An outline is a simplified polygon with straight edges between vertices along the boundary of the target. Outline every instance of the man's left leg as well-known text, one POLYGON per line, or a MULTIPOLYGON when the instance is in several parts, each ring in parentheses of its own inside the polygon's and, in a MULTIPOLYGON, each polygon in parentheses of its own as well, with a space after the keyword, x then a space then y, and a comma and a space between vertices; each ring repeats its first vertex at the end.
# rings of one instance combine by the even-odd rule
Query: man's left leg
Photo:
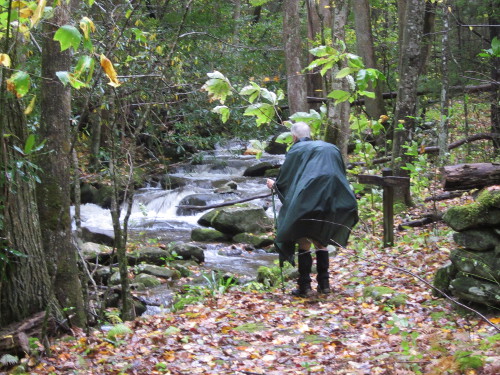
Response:
POLYGON ((329 278, 329 274, 328 270, 329 268, 329 255, 328 251, 325 247, 320 245, 319 243, 315 243, 316 251, 317 278, 318 287, 317 288, 318 293, 323 294, 329 294, 330 292, 329 278))

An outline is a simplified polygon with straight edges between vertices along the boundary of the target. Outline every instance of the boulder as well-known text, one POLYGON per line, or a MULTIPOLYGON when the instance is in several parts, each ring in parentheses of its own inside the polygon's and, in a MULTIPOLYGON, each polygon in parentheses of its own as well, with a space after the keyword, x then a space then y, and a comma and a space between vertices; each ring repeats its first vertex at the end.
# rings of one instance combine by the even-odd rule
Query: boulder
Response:
POLYGON ((251 245, 256 248, 266 247, 273 244, 275 240, 271 236, 264 234, 239 233, 233 237, 233 241, 238 243, 242 243, 251 245))
POLYGON ((226 241, 230 238, 223 233, 215 229, 211 228, 194 228, 191 233, 191 240, 195 241, 204 242, 222 242, 226 241))
POLYGON ((151 264, 160 266, 165 264, 167 260, 171 258, 171 252, 168 250, 164 250, 157 247, 144 247, 137 250, 131 253, 127 254, 127 257, 130 265, 134 265, 138 264, 143 263, 151 264))
POLYGON ((174 242, 169 245, 169 249, 172 254, 174 253, 181 257, 182 259, 187 260, 194 260, 198 263, 203 263, 205 259, 204 251, 201 247, 191 243, 178 242, 174 242))
POLYGON ((139 264, 136 268, 136 272, 146 274, 165 279, 169 279, 174 280, 181 278, 181 273, 177 270, 159 266, 147 264, 139 264))
POLYGON ((108 262, 113 251, 112 247, 96 243, 90 242, 85 242, 80 247, 83 257, 86 261, 101 264, 108 262))
POLYGON ((147 288, 149 288, 157 286, 161 284, 161 280, 157 277, 145 273, 141 273, 137 275, 136 275, 134 279, 134 283, 138 283, 142 284, 147 288))
POLYGON ((455 279, 451 282, 450 287, 453 295, 459 298, 489 306, 500 306, 500 285, 497 283, 490 283, 471 277, 464 273, 460 272, 455 279))
POLYGON ((220 208, 210 211, 201 217, 198 222, 200 225, 213 227, 221 232, 234 235, 240 233, 264 233, 270 231, 274 225, 272 219, 267 216, 263 208, 252 204, 243 204, 241 205, 236 205, 220 208))
POLYGON ((191 216, 196 214, 201 211, 197 209, 184 208, 181 206, 186 206, 190 205, 195 206, 206 206, 215 203, 219 202, 224 199, 217 194, 192 194, 185 197, 179 202, 179 206, 177 209, 176 214, 179 216, 191 216))
POLYGON ((493 230, 487 229, 472 229, 460 232, 453 233, 453 238, 455 242, 459 245, 471 250, 480 251, 487 251, 495 248, 495 247, 500 245, 500 236, 493 230))
POLYGON ((447 211, 443 216, 443 220, 454 230, 458 232, 476 228, 496 226, 500 224, 500 209, 494 208, 487 208, 477 203, 473 203, 465 206, 456 206, 449 209, 447 211))

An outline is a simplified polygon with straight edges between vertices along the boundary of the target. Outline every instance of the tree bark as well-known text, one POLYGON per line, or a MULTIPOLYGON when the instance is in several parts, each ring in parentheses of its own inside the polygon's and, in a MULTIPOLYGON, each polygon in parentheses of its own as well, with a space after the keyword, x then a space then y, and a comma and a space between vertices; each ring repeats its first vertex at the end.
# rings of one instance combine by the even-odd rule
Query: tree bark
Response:
POLYGON ((306 76, 302 73, 303 65, 302 60, 304 56, 301 34, 301 26, 299 14, 299 0, 283 0, 283 32, 286 70, 287 74, 287 91, 290 114, 301 112, 308 112, 307 93, 307 89, 306 76))
MULTIPOLYGON (((500 133, 500 104, 499 106, 500 98, 500 57, 492 57, 491 77, 491 81, 494 86, 494 90, 491 93, 491 103, 490 107, 491 115, 491 128, 493 133, 500 133)), ((500 27, 498 27, 500 19, 494 16, 498 13, 498 1, 493 1, 490 3, 491 9, 489 20, 490 28, 490 40, 496 38, 500 39, 500 27)), ((500 140, 495 140, 493 144, 494 146, 494 157, 497 157, 500 153, 500 140)))
MULTIPOLYGON (((335 144, 339 149, 345 162, 348 160, 348 145, 350 134, 350 125, 349 121, 350 111, 350 105, 347 101, 336 105, 331 101, 328 102, 328 116, 329 122, 326 130, 325 141, 335 144)), ((335 2, 333 9, 333 41, 345 42, 345 30, 349 9, 349 0, 339 0, 335 2)), ((349 83, 346 78, 340 79, 334 79, 335 75, 343 68, 347 66, 346 62, 342 61, 339 65, 333 68, 330 74, 331 86, 331 91, 336 90, 351 91, 349 83)))
POLYGON ((23 157, 13 149, 14 145, 23 150, 27 134, 27 128, 23 113, 19 102, 4 90, 6 86, 2 85, 0 97, 0 115, 1 134, 12 134, 11 138, 1 137, 1 151, 2 179, 4 183, 0 184, 0 208, 3 212, 3 227, 0 231, 0 238, 1 244, 0 253, 4 258, 0 258, 0 326, 20 320, 45 309, 50 299, 51 281, 47 270, 46 257, 43 250, 39 219, 36 203, 34 173, 39 173, 21 166, 19 170, 16 164, 23 161, 23 157), (22 255, 11 254, 12 249, 22 255), (27 175, 28 179, 22 178, 21 173, 27 175), (6 178, 12 174, 12 178, 6 178))
POLYGON ((474 163, 472 164, 462 164, 443 167, 441 171, 442 176, 443 188, 445 191, 458 190, 465 190, 478 188, 482 188, 488 186, 500 184, 500 163, 474 163))
MULTIPOLYGON (((367 68, 372 68, 377 69, 377 65, 375 55, 370 14, 370 7, 369 0, 357 0, 353 2, 353 10, 355 17, 355 25, 358 55, 362 57, 364 63, 367 68)), ((370 118, 376 120, 380 118, 380 116, 386 114, 382 93, 382 88, 380 84, 375 87, 369 86, 369 91, 373 91, 376 95, 374 99, 366 98, 365 101, 366 110, 370 118)))
POLYGON ((77 257, 77 252, 72 240, 70 209, 70 184, 71 154, 70 133, 69 129, 71 116, 71 92, 69 87, 64 87, 56 75, 56 71, 69 71, 71 64, 71 54, 69 50, 61 52, 59 42, 53 41, 53 36, 59 27, 70 22, 70 4, 62 1, 54 10, 54 15, 50 22, 44 23, 43 53, 42 51, 41 118, 40 135, 46 142, 46 152, 39 157, 38 163, 44 170, 37 193, 39 211, 44 247, 50 267, 49 271, 54 280, 54 292, 59 303, 66 312, 71 322, 79 326, 85 325, 86 317, 83 305, 83 297, 80 281, 78 276, 77 257))

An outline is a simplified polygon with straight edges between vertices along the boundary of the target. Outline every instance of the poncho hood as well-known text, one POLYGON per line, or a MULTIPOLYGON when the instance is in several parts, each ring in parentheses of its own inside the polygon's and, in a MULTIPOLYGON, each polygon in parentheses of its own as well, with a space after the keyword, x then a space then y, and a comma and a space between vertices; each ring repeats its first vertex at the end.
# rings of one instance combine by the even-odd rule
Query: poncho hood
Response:
POLYGON ((338 246, 346 246, 352 227, 358 222, 357 202, 353 192, 347 180, 345 168, 340 152, 335 145, 321 141, 312 141, 305 137, 291 147, 281 168, 275 185, 279 199, 283 204, 279 212, 277 223, 277 232, 275 243, 280 255, 280 259, 293 263, 294 249, 294 243, 300 238, 305 237, 316 240, 325 246, 331 244, 338 246))

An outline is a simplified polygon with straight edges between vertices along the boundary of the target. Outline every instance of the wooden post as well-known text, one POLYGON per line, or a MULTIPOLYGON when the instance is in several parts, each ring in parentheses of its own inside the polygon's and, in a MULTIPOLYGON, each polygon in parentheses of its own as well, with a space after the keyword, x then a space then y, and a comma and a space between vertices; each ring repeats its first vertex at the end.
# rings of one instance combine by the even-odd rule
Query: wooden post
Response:
POLYGON ((370 184, 383 187, 383 231, 384 229, 383 243, 384 247, 389 247, 394 245, 394 214, 393 210, 394 198, 394 187, 409 188, 410 179, 407 177, 392 176, 392 170, 388 168, 384 168, 382 171, 382 176, 370 175, 358 175, 358 182, 364 184, 370 184))
MULTIPOLYGON (((394 190, 393 186, 384 184, 383 189, 383 222, 384 232, 383 247, 392 247, 394 243, 394 212, 393 208, 394 200, 394 190)), ((392 169, 388 168, 384 168, 382 171, 382 176, 385 177, 392 176, 392 169)))

